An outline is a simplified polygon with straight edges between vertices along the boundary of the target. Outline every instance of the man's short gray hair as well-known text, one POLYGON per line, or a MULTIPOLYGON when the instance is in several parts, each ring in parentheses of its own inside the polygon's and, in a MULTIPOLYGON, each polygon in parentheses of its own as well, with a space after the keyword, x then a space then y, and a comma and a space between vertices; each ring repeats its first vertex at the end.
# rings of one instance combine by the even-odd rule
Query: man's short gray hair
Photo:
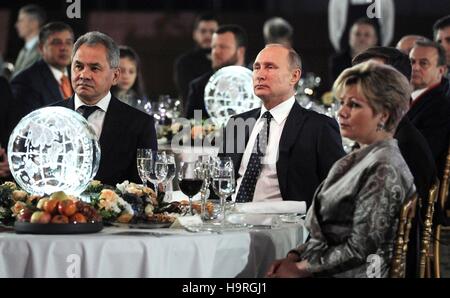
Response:
POLYGON ((89 32, 79 37, 75 43, 72 54, 72 60, 80 46, 84 44, 90 46, 94 46, 98 44, 102 44, 106 48, 107 52, 107 59, 111 68, 118 68, 120 61, 120 53, 119 49, 117 45, 112 38, 105 34, 97 31, 92 31, 94 32, 89 32))

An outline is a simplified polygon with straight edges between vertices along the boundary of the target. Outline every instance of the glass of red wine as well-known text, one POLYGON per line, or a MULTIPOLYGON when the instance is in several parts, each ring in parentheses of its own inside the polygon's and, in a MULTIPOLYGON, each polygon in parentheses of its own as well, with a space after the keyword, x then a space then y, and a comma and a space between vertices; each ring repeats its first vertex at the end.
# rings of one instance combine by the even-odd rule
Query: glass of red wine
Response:
POLYGON ((204 181, 201 179, 200 170, 196 161, 186 161, 180 163, 180 169, 178 173, 179 186, 181 191, 188 196, 189 200, 189 209, 192 216, 194 214, 192 206, 192 200, 193 196, 197 194, 200 190, 204 181))

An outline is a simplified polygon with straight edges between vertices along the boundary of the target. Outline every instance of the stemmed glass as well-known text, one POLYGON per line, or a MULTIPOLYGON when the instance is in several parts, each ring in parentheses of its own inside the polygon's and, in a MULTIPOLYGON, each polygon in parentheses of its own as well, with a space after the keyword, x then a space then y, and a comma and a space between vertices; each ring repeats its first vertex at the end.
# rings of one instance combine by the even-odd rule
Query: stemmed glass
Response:
POLYGON ((233 163, 230 157, 223 157, 215 159, 211 174, 214 192, 220 197, 220 201, 222 220, 222 226, 225 226, 226 222, 226 198, 233 194, 235 187, 234 170, 233 163))
POLYGON ((152 151, 150 171, 148 173, 147 179, 153 183, 155 187, 155 193, 156 191, 158 202, 159 200, 159 184, 161 184, 166 178, 168 173, 168 169, 166 153, 162 151, 154 151, 156 150, 152 151))
POLYGON ((202 186, 200 191, 201 195, 201 216, 204 220, 208 218, 206 211, 206 203, 209 196, 209 190, 212 167, 214 163, 215 158, 208 155, 200 155, 197 162, 198 163, 197 167, 199 171, 199 178, 203 180, 202 186))
POLYGON ((192 197, 199 192, 202 186, 203 182, 199 174, 198 163, 197 161, 186 161, 180 163, 180 169, 178 173, 179 186, 181 191, 188 196, 189 200, 189 209, 192 216, 194 214, 192 206, 192 197))
POLYGON ((152 150, 150 149, 137 149, 137 168, 139 176, 143 183, 143 186, 147 186, 148 177, 150 173, 150 171, 152 164, 152 150))
POLYGON ((170 184, 171 184, 174 177, 175 177, 176 171, 176 166, 175 157, 173 153, 166 153, 167 165, 167 173, 166 177, 164 181, 164 186, 167 197, 171 200, 170 193, 169 195, 167 189, 170 184))

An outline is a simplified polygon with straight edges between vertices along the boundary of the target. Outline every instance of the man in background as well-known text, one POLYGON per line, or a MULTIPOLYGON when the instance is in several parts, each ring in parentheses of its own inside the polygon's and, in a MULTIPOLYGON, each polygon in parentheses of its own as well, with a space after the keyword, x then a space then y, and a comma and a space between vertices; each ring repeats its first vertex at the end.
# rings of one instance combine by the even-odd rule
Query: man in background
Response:
POLYGON ((223 25, 213 34, 212 41, 212 59, 211 64, 212 70, 195 79, 190 83, 188 95, 186 103, 185 116, 190 119, 194 118, 194 110, 202 110, 202 118, 209 118, 209 114, 206 110, 204 98, 204 89, 209 79, 214 73, 216 71, 226 66, 237 65, 242 67, 245 63, 245 56, 247 44, 247 36, 243 28, 237 25, 223 25))
POLYGON ((450 25, 450 15, 448 15, 440 19, 434 24, 433 29, 434 40, 440 44, 444 49, 446 53, 446 58, 447 72, 446 76, 450 81, 450 25))
POLYGON ((40 28, 45 22, 46 16, 45 11, 40 7, 33 4, 24 6, 20 9, 17 21, 15 25, 17 31, 20 38, 24 40, 25 44, 19 53, 14 65, 15 67, 13 75, 14 76, 24 69, 30 66, 40 58, 40 53, 38 49, 38 40, 40 28))
POLYGON ((40 32, 39 37, 39 48, 42 58, 18 74, 12 79, 11 84, 14 96, 22 107, 23 114, 25 115, 36 109, 40 108, 69 97, 73 94, 70 82, 68 68, 71 61, 72 49, 74 41, 74 34, 72 28, 67 24, 60 22, 53 22, 45 25, 40 32))
POLYGON ((217 18, 211 14, 205 14, 197 17, 195 21, 192 35, 195 42, 195 48, 186 53, 183 54, 176 59, 174 67, 174 76, 175 84, 184 106, 188 93, 189 83, 196 78, 209 71, 211 71, 211 47, 212 35, 217 29, 219 25, 217 18))

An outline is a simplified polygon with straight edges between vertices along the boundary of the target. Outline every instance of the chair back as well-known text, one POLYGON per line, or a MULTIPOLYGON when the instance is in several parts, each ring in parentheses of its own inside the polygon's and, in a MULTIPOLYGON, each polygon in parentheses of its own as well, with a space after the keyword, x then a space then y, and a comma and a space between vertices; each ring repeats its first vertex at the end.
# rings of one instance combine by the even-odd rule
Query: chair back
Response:
POLYGON ((437 178, 435 182, 431 187, 429 192, 427 206, 422 230, 420 250, 419 273, 419 277, 422 278, 426 277, 426 273, 429 277, 431 275, 430 268, 430 249, 432 230, 433 217, 434 209, 434 205, 437 199, 439 188, 439 181, 437 178))
POLYGON ((413 218, 415 217, 417 201, 417 194, 414 194, 413 196, 404 202, 401 208, 400 213, 400 217, 398 229, 396 238, 394 246, 394 252, 390 272, 390 277, 395 278, 404 278, 406 269, 406 257, 408 246, 410 232, 413 218))
MULTIPOLYGON (((438 200, 442 211, 445 212, 444 215, 446 218, 450 218, 450 210, 445 210, 446 204, 447 199, 448 201, 448 196, 450 180, 450 141, 449 144, 449 148, 440 187, 438 200)), ((441 252, 440 248, 441 244, 441 230, 445 229, 448 230, 449 228, 439 224, 435 227, 434 235, 433 252, 434 278, 441 278, 441 273, 440 266, 441 262, 440 258, 441 252)))
MULTIPOLYGON (((442 209, 445 213, 445 207, 448 196, 450 180, 450 145, 449 143, 448 155, 447 153, 446 163, 444 169, 443 176, 441 181, 441 185, 439 191, 439 203, 442 208, 442 209)), ((447 217, 450 217, 450 215, 446 213, 447 217)))

